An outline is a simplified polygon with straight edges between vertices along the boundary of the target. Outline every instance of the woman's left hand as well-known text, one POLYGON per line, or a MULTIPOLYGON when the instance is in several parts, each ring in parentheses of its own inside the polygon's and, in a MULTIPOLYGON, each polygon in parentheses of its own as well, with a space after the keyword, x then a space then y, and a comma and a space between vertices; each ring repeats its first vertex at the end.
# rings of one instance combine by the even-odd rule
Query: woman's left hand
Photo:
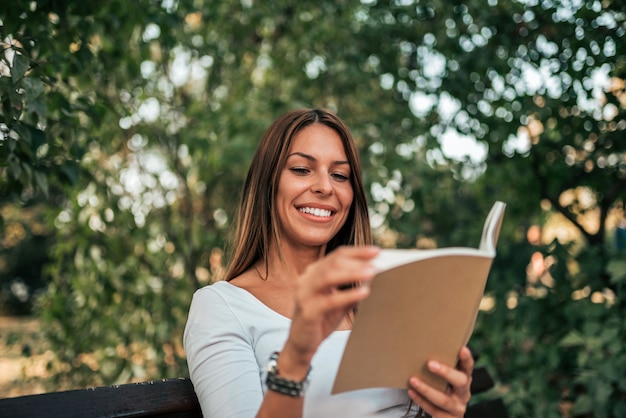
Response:
POLYGON ((431 372, 444 378, 449 384, 448 388, 444 393, 432 387, 415 377, 412 377, 409 381, 410 388, 409 395, 413 401, 417 404, 433 418, 463 417, 471 396, 470 389, 474 364, 474 360, 470 351, 467 347, 463 347, 459 353, 459 361, 456 368, 452 368, 435 361, 430 361, 427 366, 431 372))

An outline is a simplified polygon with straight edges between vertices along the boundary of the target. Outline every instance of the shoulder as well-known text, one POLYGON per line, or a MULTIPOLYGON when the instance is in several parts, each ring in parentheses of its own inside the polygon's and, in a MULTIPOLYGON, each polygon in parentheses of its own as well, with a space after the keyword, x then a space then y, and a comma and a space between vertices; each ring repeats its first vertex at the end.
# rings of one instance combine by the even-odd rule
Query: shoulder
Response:
POLYGON ((194 299, 198 298, 202 299, 211 298, 221 298, 231 293, 234 286, 228 282, 224 281, 219 281, 203 287, 196 290, 193 296, 194 299))
POLYGON ((202 311, 205 313, 210 313, 214 317, 221 312, 232 314, 239 316, 246 316, 253 311, 259 309, 259 302, 255 295, 245 288, 239 285, 239 280, 235 284, 225 281, 219 281, 199 289, 194 293, 190 309, 192 311, 202 311))
POLYGON ((199 289, 194 293, 191 305, 191 309, 204 308, 208 308, 212 310, 223 308, 230 310, 235 306, 237 306, 239 300, 247 298, 244 290, 225 281, 219 281, 199 289))
POLYGON ((248 321, 248 314, 246 308, 249 304, 246 300, 246 296, 244 291, 226 282, 217 282, 199 289, 194 294, 189 311, 185 328, 185 337, 192 334, 196 336, 218 337, 225 333, 232 333, 245 334, 246 327, 242 324, 248 321))

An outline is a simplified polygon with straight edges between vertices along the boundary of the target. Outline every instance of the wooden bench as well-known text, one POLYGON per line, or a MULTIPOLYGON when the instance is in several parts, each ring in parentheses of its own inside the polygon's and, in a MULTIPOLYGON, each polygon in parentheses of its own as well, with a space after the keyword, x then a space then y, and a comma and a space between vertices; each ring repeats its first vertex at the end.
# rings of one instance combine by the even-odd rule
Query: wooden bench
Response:
MULTIPOLYGON (((144 417, 167 418, 203 418, 191 381, 187 378, 179 378, 94 388, 57 392, 0 399, 0 418, 123 418, 144 417)), ((471 404, 465 416, 467 418, 506 418, 507 414, 502 399, 494 399, 471 404)), ((473 394, 483 393, 494 387, 494 382, 486 369, 478 367, 474 370, 471 390, 473 394)))
POLYGON ((11 398, 0 399, 0 418, 6 418, 106 418, 125 417, 202 418, 200 407, 191 382, 188 378, 179 378, 137 383, 49 393, 11 398))

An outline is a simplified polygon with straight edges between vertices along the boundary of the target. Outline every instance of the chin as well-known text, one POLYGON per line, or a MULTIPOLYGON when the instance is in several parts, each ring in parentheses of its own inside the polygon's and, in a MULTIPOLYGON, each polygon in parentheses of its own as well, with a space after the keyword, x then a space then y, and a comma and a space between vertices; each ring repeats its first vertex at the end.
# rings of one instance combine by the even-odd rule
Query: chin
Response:
POLYGON ((322 237, 318 236, 313 237, 309 236, 310 237, 302 237, 297 241, 299 242, 303 245, 311 247, 319 247, 327 245, 332 239, 335 236, 326 236, 322 237))
POLYGON ((325 239, 323 240, 308 240, 302 241, 302 244, 311 247, 320 247, 325 246, 332 240, 330 239, 325 239))

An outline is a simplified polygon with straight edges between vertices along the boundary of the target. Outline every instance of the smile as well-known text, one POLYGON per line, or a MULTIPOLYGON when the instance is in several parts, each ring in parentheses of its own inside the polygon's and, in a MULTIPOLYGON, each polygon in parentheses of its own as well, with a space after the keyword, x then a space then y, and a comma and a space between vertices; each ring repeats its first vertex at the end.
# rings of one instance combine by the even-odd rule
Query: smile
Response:
POLYGON ((299 211, 303 213, 309 214, 320 217, 330 217, 333 213, 329 210, 324 209, 307 207, 302 207, 304 208, 299 208, 299 211))

